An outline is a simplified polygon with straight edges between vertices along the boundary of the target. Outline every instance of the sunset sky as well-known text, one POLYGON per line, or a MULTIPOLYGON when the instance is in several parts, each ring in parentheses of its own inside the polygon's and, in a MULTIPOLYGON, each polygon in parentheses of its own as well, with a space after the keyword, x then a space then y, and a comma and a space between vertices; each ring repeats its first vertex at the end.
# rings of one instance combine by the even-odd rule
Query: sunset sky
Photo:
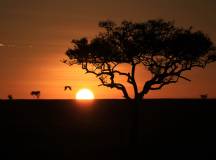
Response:
MULTIPOLYGON (((55 99, 74 98, 77 91, 83 87, 91 89, 94 93, 96 98, 123 98, 120 91, 97 86, 99 82, 93 75, 87 75, 77 66, 70 67, 60 62, 61 59, 65 58, 65 52, 70 45, 71 40, 77 38, 86 37, 91 38, 99 32, 98 21, 110 19, 118 23, 124 20, 129 20, 139 22, 154 19, 162 18, 166 20, 174 20, 178 26, 188 27, 192 25, 195 30, 201 30, 209 35, 215 44, 216 42, 216 0, 116 0, 114 1, 108 0, 21 0, 1 0, 0 3, 0 90, 0 99, 6 99, 8 94, 12 94, 14 98, 22 99, 31 98, 30 92, 33 90, 41 90, 41 98, 50 99, 55 99), (72 91, 64 91, 64 85, 72 85, 72 91)), ((216 64, 211 64, 205 69, 196 69, 186 75, 192 80, 191 82, 181 81, 177 84, 167 86, 160 91, 152 91, 145 97, 150 98, 199 98, 200 94, 208 93, 210 98, 216 98, 216 64)), ((137 79, 143 79, 138 77, 137 79)))

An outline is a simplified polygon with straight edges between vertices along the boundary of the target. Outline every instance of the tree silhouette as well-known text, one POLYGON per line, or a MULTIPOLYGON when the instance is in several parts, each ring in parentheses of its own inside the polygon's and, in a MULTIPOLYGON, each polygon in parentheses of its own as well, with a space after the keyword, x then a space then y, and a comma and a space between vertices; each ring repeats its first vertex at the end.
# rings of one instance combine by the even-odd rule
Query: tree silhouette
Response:
MULTIPOLYGON (((158 90, 169 84, 176 83, 180 78, 189 81, 191 80, 182 73, 190 70, 195 67, 205 68, 206 65, 216 60, 216 56, 215 47, 209 37, 201 31, 193 31, 192 27, 184 28, 175 26, 174 22, 159 20, 151 20, 141 23, 136 23, 124 21, 119 25, 117 25, 111 21, 103 21, 99 23, 99 26, 105 30, 99 33, 96 37, 89 41, 87 38, 82 38, 78 40, 72 40, 73 47, 66 50, 67 59, 63 60, 63 63, 70 65, 78 64, 88 73, 94 74, 99 79, 101 83, 99 86, 103 86, 120 90, 126 99, 132 100, 131 131, 131 147, 136 150, 138 146, 138 116, 140 103, 144 97, 149 91, 158 90), (142 66, 143 70, 150 72, 151 77, 141 84, 136 80, 135 75, 138 66, 142 66), (133 98, 129 95, 127 86, 122 81, 118 81, 118 77, 125 77, 133 89, 133 98), (126 71, 120 68, 124 65, 130 66, 130 70, 126 71)), ((141 74, 140 77, 145 75, 141 74)))
POLYGON ((199 67, 204 68, 207 64, 216 61, 215 47, 209 37, 200 31, 193 31, 192 27, 186 28, 176 27, 174 22, 159 20, 151 20, 141 23, 134 23, 126 21, 123 21, 119 26, 111 21, 103 21, 99 23, 99 26, 106 30, 100 33, 89 42, 85 37, 78 40, 72 40, 73 47, 68 49, 66 52, 68 59, 64 60, 63 62, 70 65, 76 64, 81 65, 84 70, 88 73, 94 74, 99 79, 101 83, 99 86, 103 86, 111 88, 115 88, 121 91, 126 99, 133 99, 137 102, 140 102, 147 93, 152 90, 159 90, 169 84, 178 82, 179 78, 189 81, 191 80, 183 75, 183 72, 188 71, 195 67, 199 67), (151 74, 151 78, 141 84, 142 86, 139 91, 137 80, 135 78, 135 72, 138 65, 142 65, 144 69, 151 74), (134 97, 129 96, 126 86, 122 83, 117 82, 117 77, 127 77, 127 82, 133 87, 134 97), (123 64, 130 64, 130 71, 124 72, 118 68, 123 64))

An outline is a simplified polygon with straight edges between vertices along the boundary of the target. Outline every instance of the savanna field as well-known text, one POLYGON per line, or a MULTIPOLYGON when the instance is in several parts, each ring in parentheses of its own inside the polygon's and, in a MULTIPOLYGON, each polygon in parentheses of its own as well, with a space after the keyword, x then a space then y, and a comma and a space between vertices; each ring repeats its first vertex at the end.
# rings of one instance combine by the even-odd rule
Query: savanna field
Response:
POLYGON ((127 100, 92 100, 88 101, 70 100, 0 100, 0 125, 1 129, 0 136, 0 159, 74 159, 122 159, 128 157, 132 159, 140 159, 138 156, 144 159, 194 159, 198 158, 205 159, 212 159, 216 158, 215 154, 216 134, 216 99, 148 99, 143 101, 139 111, 139 128, 138 132, 139 142, 139 148, 136 153, 132 153, 129 146, 130 124, 130 111, 131 107, 127 100))

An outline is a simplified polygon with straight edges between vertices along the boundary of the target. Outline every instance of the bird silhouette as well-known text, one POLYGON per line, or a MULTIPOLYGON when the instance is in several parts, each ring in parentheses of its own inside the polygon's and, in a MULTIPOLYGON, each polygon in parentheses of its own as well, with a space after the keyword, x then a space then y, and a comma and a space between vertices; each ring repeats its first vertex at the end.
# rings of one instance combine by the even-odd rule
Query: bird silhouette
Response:
POLYGON ((68 88, 71 92, 72 88, 71 86, 65 86, 64 88, 65 92, 68 88))
POLYGON ((65 59, 61 60, 61 62, 66 63, 67 61, 68 60, 65 59))

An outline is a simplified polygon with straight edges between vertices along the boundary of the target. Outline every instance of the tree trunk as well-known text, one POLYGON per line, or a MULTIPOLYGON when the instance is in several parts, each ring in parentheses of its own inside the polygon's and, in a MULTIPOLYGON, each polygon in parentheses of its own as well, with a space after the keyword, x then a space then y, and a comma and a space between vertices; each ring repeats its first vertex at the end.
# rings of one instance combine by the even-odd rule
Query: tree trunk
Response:
POLYGON ((142 100, 138 99, 135 99, 131 101, 130 106, 131 107, 130 110, 130 129, 129 146, 130 150, 134 152, 133 153, 138 151, 139 147, 139 118, 140 120, 139 115, 139 111, 141 104, 142 100))

